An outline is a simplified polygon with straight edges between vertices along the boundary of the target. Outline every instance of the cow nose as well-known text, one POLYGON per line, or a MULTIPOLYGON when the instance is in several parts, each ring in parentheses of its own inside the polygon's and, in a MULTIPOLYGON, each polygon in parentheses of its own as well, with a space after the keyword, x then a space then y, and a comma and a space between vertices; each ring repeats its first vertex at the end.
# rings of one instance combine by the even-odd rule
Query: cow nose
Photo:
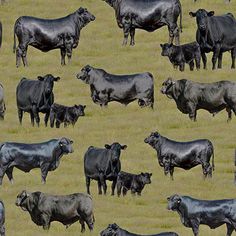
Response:
POLYGON ((93 21, 97 18, 93 15, 92 14, 91 21, 93 21))
POLYGON ((160 91, 162 94, 165 94, 165 91, 162 87, 160 91))
POLYGON ((144 140, 145 143, 148 143, 148 139, 146 137, 144 140))

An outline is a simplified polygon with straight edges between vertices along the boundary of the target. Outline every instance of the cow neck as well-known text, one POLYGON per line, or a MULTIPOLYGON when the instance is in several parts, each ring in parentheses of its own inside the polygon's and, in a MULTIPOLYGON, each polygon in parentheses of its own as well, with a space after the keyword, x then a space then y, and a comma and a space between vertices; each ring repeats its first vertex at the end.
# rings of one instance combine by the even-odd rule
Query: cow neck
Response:
POLYGON ((180 81, 176 81, 174 85, 172 87, 172 91, 173 91, 172 95, 174 100, 177 101, 178 101, 179 97, 183 94, 184 90, 184 85, 186 85, 186 81, 188 80, 182 80, 180 81), (185 84, 180 84, 180 83, 184 83, 185 84))
POLYGON ((60 146, 59 141, 57 145, 54 149, 53 152, 53 160, 58 161, 60 160, 63 155, 63 152, 60 146))
POLYGON ((181 202, 179 206, 176 210, 179 215, 180 215, 181 221, 184 225, 188 222, 185 221, 186 218, 187 220, 187 217, 188 213, 187 208, 185 204, 181 202))

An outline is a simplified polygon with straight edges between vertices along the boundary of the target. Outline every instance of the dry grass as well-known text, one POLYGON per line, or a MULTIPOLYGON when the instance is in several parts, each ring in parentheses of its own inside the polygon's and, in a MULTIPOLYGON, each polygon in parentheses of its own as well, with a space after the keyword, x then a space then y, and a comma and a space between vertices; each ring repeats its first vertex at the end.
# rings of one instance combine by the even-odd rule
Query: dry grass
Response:
MULTIPOLYGON (((17 208, 14 204, 17 193, 24 189, 31 191, 38 190, 54 194, 66 194, 85 191, 85 184, 83 170, 83 155, 89 145, 99 146, 116 141, 128 145, 128 149, 123 152, 121 158, 123 170, 131 172, 149 171, 153 173, 153 183, 146 187, 141 198, 133 198, 129 195, 125 198, 106 196, 98 196, 96 183, 92 181, 92 192, 95 205, 96 224, 94 232, 90 233, 86 231, 85 235, 96 235, 110 223, 115 222, 124 228, 137 233, 149 234, 164 231, 175 231, 184 236, 192 234, 191 230, 183 226, 177 214, 166 210, 166 197, 174 193, 185 194, 204 199, 235 198, 233 155, 236 137, 235 116, 230 124, 226 124, 227 112, 222 112, 214 118, 208 113, 204 111, 198 112, 198 120, 195 124, 178 111, 173 101, 168 99, 159 92, 161 84, 168 76, 172 76, 176 79, 187 78, 195 81, 210 82, 227 79, 235 80, 235 71, 230 69, 230 53, 225 53, 223 61, 223 69, 216 71, 209 70, 190 73, 188 67, 184 73, 173 70, 167 58, 161 57, 159 44, 167 41, 168 36, 166 27, 151 33, 136 31, 136 47, 122 47, 122 31, 117 27, 112 9, 101 0, 8 0, 7 4, 0 7, 0 13, 4 29, 3 34, 3 46, 0 52, 0 59, 1 71, 0 80, 5 87, 7 112, 5 121, 1 123, 0 141, 39 142, 56 137, 66 136, 74 140, 75 151, 72 155, 66 156, 62 159, 60 167, 54 172, 49 173, 47 185, 40 185, 40 170, 33 170, 29 175, 14 169, 15 184, 11 186, 6 177, 0 191, 0 197, 6 204, 6 228, 8 236, 33 235, 80 235, 80 226, 78 222, 66 230, 61 224, 53 223, 49 232, 44 231, 32 223, 28 214, 17 208), (81 40, 78 48, 74 51, 72 65, 60 67, 60 52, 56 50, 45 54, 30 47, 28 53, 29 67, 15 69, 15 56, 12 52, 13 38, 13 26, 16 19, 22 15, 30 15, 48 18, 54 18, 67 15, 81 6, 87 7, 97 18, 95 22, 90 23, 81 33, 81 40), (34 78, 38 75, 43 75, 48 73, 61 76, 62 80, 55 85, 55 100, 59 103, 71 105, 75 103, 87 104, 86 116, 80 119, 75 127, 56 129, 45 128, 41 125, 40 129, 31 127, 28 114, 25 114, 23 126, 19 126, 16 109, 15 96, 15 88, 21 77, 34 78), (135 102, 126 107, 111 102, 107 109, 103 109, 92 103, 88 86, 75 79, 75 75, 86 63, 105 69, 110 72, 116 74, 150 71, 155 76, 155 110, 140 109, 135 102), (215 158, 216 170, 212 180, 203 181, 200 166, 188 171, 176 169, 174 182, 163 175, 163 171, 156 161, 156 152, 142 141, 152 130, 157 130, 162 134, 176 140, 191 140, 199 138, 209 138, 215 146, 215 158)), ((215 10, 216 14, 231 12, 236 15, 236 1, 226 5, 223 0, 200 0, 195 4, 190 0, 182 0, 183 12, 183 32, 181 36, 181 43, 195 41, 196 20, 189 17, 188 12, 201 8, 215 10)), ((214 230, 201 226, 199 235, 224 235, 226 230, 224 226, 214 230)), ((208 55, 208 67, 211 68, 210 55, 208 55)))

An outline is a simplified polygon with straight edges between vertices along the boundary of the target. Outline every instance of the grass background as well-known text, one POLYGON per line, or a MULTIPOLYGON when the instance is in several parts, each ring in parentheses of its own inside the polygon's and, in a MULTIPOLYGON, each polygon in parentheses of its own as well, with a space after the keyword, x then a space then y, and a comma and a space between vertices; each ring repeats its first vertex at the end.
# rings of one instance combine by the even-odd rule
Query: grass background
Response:
MULTIPOLYGON (((153 173, 151 185, 146 186, 141 197, 134 198, 129 195, 124 198, 110 197, 110 182, 108 182, 108 196, 98 196, 96 182, 91 182, 91 191, 94 201, 96 222, 94 231, 90 233, 88 229, 84 235, 96 235, 110 223, 115 222, 122 227, 132 232, 143 234, 152 234, 164 231, 174 231, 182 235, 192 235, 191 229, 184 227, 177 214, 166 210, 167 203, 166 197, 172 194, 177 193, 203 199, 235 198, 234 172, 233 157, 236 137, 235 116, 231 123, 227 123, 227 113, 223 111, 213 118, 207 111, 198 111, 198 122, 191 122, 187 116, 178 111, 173 100, 170 100, 159 92, 163 81, 170 76, 176 79, 185 78, 200 82, 213 82, 221 80, 236 80, 236 71, 230 69, 231 64, 230 53, 225 53, 223 57, 223 69, 211 72, 211 54, 208 54, 208 70, 190 72, 188 66, 183 73, 174 70, 166 57, 160 57, 160 44, 168 41, 168 29, 164 27, 152 33, 136 30, 136 47, 122 47, 123 33, 116 25, 113 9, 104 2, 100 0, 8 0, 6 4, 0 6, 0 18, 3 24, 3 43, 0 53, 0 81, 4 85, 7 109, 5 119, 0 125, 1 129, 0 138, 1 142, 7 141, 26 142, 39 142, 64 136, 74 139, 74 153, 63 157, 59 167, 55 172, 49 172, 46 186, 41 184, 40 171, 36 170, 26 174, 16 169, 14 170, 15 184, 11 185, 6 176, 0 189, 0 198, 4 201, 6 209, 6 231, 8 236, 32 235, 36 236, 43 235, 80 235, 80 224, 76 223, 67 229, 61 224, 54 222, 48 232, 37 226, 31 221, 29 214, 16 207, 15 203, 16 195, 24 189, 31 191, 39 191, 55 194, 67 194, 75 192, 85 192, 85 183, 83 171, 83 156, 89 145, 101 147, 106 143, 117 141, 129 147, 121 154, 122 169, 129 172, 138 173, 142 171, 148 171, 153 173), (75 11, 81 6, 86 7, 96 16, 96 20, 82 30, 79 46, 73 52, 72 65, 60 67, 60 54, 59 50, 43 53, 29 46, 28 54, 29 68, 15 68, 15 56, 12 52, 13 40, 13 25, 18 16, 29 15, 46 18, 58 18, 75 11), (80 104, 87 105, 85 112, 87 116, 80 118, 75 127, 57 129, 45 128, 42 124, 39 129, 31 127, 28 113, 24 115, 23 126, 19 126, 15 98, 15 89, 20 79, 24 76, 31 79, 50 73, 63 78, 54 86, 55 102, 67 105, 80 104), (91 101, 89 87, 74 77, 86 63, 101 68, 115 74, 128 74, 149 71, 155 76, 155 100, 154 111, 148 108, 140 109, 135 101, 127 107, 114 103, 110 103, 108 108, 102 109, 91 101), (175 182, 164 176, 162 168, 158 165, 155 151, 142 140, 155 130, 172 139, 186 141, 201 138, 208 138, 213 142, 215 149, 215 161, 216 169, 211 180, 203 181, 202 176, 202 171, 200 166, 188 171, 180 169, 175 170, 175 182)), ((203 8, 210 10, 214 10, 217 15, 230 12, 236 15, 236 0, 229 4, 225 4, 224 0, 200 0, 195 4, 190 0, 182 0, 183 16, 183 32, 181 36, 181 43, 195 41, 196 24, 194 19, 189 17, 188 12, 203 8)), ((205 226, 200 226, 200 235, 225 235, 226 230, 225 226, 212 230, 205 226)))

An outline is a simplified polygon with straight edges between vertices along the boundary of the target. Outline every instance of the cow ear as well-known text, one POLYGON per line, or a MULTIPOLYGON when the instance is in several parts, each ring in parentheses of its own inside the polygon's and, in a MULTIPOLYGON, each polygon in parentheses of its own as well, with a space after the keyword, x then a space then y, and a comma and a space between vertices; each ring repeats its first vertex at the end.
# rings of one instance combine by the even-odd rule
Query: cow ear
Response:
POLYGON ((111 149, 111 146, 109 144, 105 144, 104 147, 107 149, 111 149))
POLYGON ((164 45, 162 44, 160 44, 160 46, 162 49, 164 45))
POLYGON ((84 8, 81 7, 76 11, 80 14, 84 12, 84 8))
POLYGON ((70 144, 73 144, 73 140, 69 140, 70 144))
POLYGON ((54 77, 53 81, 54 80, 55 81, 59 81, 60 79, 60 77, 54 77))
POLYGON ((150 178, 152 175, 152 173, 149 173, 150 178))
POLYGON ((85 110, 86 106, 86 105, 84 105, 83 107, 85 110))
POLYGON ((178 205, 179 204, 181 203, 181 199, 179 198, 177 201, 178 205))
POLYGON ((86 65, 85 68, 86 72, 90 72, 91 68, 90 65, 86 65))
POLYGON ((141 174, 141 175, 145 175, 142 171, 141 174))
POLYGON ((41 81, 45 80, 44 79, 44 77, 40 76, 38 76, 37 79, 41 81))
POLYGON ((127 145, 121 145, 121 149, 125 150, 127 147, 127 145))
POLYGON ((215 14, 214 11, 211 11, 206 14, 210 17, 214 15, 215 14))
POLYGON ((154 135, 155 137, 159 137, 159 133, 157 132, 155 132, 154 135))
POLYGON ((167 197, 167 201, 170 201, 170 197, 167 197))
POLYGON ((196 13, 193 12, 189 12, 189 15, 192 17, 196 17, 196 13))

